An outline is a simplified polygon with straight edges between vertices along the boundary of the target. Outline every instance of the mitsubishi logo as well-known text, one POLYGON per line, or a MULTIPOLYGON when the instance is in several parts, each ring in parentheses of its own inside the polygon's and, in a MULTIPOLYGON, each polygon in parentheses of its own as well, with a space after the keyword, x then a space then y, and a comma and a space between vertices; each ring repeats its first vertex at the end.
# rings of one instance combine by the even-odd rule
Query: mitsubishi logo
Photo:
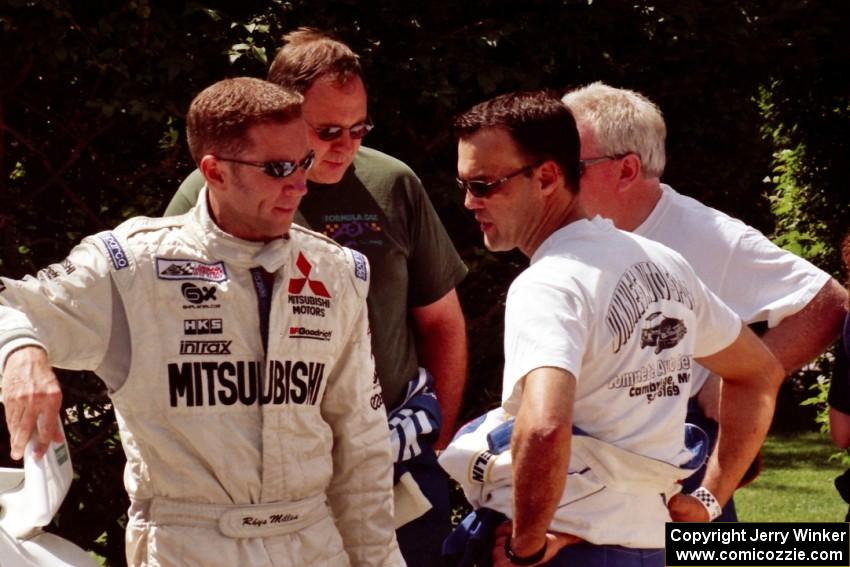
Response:
POLYGON ((304 277, 302 278, 291 278, 289 284, 289 293, 294 294, 301 294, 305 284, 307 284, 314 295, 326 298, 331 298, 330 294, 322 282, 314 279, 310 279, 309 275, 312 269, 310 262, 304 256, 300 251, 295 265, 304 277))

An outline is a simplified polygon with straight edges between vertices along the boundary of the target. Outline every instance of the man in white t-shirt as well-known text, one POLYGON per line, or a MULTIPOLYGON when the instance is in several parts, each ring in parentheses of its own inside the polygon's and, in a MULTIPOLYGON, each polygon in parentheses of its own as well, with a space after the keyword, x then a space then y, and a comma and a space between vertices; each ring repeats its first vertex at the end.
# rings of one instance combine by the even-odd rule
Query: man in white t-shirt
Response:
POLYGON ((702 487, 692 495, 673 495, 688 518, 704 521, 728 499, 761 444, 769 425, 782 370, 778 362, 739 318, 704 286, 681 256, 659 244, 615 229, 610 220, 588 219, 579 200, 579 139, 571 113, 555 98, 543 92, 507 94, 477 105, 457 119, 459 185, 466 191, 465 206, 475 213, 487 247, 494 251, 522 250, 532 263, 510 286, 506 310, 503 410, 516 416, 511 441, 513 502, 506 512, 512 524, 498 530, 493 555, 494 565, 598 565, 663 565, 663 526, 670 519, 665 492, 653 489, 651 479, 630 485, 631 470, 614 470, 622 490, 606 486, 592 521, 608 527, 608 538, 566 546, 567 538, 550 533, 562 493, 568 484, 574 428, 614 452, 625 452, 637 459, 676 466, 683 465, 685 412, 691 388, 690 369, 695 357, 724 377, 721 442, 702 487))
MULTIPOLYGON (((615 88, 597 82, 567 93, 562 99, 575 116, 581 139, 581 157, 584 170, 581 180, 581 200, 588 214, 610 218, 617 227, 662 243, 683 255, 703 281, 748 324, 761 323, 768 328, 761 338, 783 366, 787 374, 793 372, 825 350, 838 336, 844 316, 846 293, 840 284, 812 264, 778 247, 752 227, 681 194, 659 181, 665 166, 665 123, 659 108, 645 97, 633 91, 615 88)), ((719 379, 703 368, 694 371, 694 393, 699 395, 692 401, 689 419, 712 433, 716 428, 719 379)), ((719 520, 737 521, 731 499, 719 520)), ((699 484, 701 476, 699 472, 688 480, 699 484)))

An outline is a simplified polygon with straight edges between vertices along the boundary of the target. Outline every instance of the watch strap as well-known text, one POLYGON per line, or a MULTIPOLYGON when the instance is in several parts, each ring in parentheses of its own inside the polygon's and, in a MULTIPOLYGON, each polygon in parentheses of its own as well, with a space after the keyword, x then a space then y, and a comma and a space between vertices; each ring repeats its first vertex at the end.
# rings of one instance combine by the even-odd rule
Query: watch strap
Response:
POLYGON ((528 556, 519 556, 514 553, 511 547, 511 537, 510 535, 506 538, 504 547, 505 555, 512 564, 526 566, 533 565, 542 560, 546 553, 548 545, 548 539, 546 539, 542 548, 533 554, 528 556))

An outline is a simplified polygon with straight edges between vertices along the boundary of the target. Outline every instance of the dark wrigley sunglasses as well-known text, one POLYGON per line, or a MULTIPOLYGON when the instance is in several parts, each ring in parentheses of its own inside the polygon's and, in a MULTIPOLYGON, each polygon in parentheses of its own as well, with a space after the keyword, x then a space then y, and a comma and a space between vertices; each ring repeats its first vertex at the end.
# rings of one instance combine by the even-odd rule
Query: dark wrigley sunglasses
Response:
POLYGON ((315 159, 315 152, 311 149, 305 157, 298 161, 273 161, 263 162, 249 161, 232 158, 227 158, 216 156, 217 160, 260 168, 267 175, 274 178, 284 178, 290 176, 300 167, 306 171, 312 167, 315 159))
POLYGON ((333 141, 341 137, 344 131, 348 130, 350 138, 356 140, 364 138, 369 132, 373 130, 374 125, 370 117, 367 116, 366 120, 347 128, 340 126, 331 126, 315 127, 311 126, 316 133, 319 139, 326 142, 333 141))
POLYGON ((460 178, 456 178, 456 183, 461 190, 466 191, 479 198, 485 197, 499 186, 512 178, 521 174, 526 174, 530 172, 537 166, 533 165, 527 165, 519 169, 500 178, 490 182, 478 180, 465 180, 460 178))

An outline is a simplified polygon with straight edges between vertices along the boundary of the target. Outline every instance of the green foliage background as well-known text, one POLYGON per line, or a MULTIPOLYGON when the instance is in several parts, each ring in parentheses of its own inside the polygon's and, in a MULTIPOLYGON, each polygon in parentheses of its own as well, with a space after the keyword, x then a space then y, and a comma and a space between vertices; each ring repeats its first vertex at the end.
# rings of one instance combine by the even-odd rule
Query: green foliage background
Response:
MULTIPOLYGON (((134 214, 159 215, 181 179, 193 168, 184 146, 183 119, 190 100, 200 89, 220 78, 239 75, 263 76, 283 32, 304 24, 333 31, 362 55, 370 91, 370 111, 378 127, 367 142, 406 161, 420 174, 453 238, 472 271, 461 289, 471 340, 471 376, 463 413, 474 416, 497 399, 501 361, 502 306, 507 283, 524 264, 520 256, 487 254, 453 184, 455 153, 448 126, 453 115, 492 95, 516 89, 563 88, 600 80, 641 91, 661 105, 669 125, 667 183, 774 235, 779 243, 838 274, 837 243, 847 228, 850 126, 850 40, 850 3, 840 1, 764 0, 696 1, 552 0, 455 2, 440 0, 419 3, 384 0, 209 0, 0 0, 0 274, 18 278, 62 257, 83 235, 107 228, 134 214)), ((57 520, 57 531, 107 558, 109 565, 122 565, 124 496, 120 481, 122 461, 108 401, 93 374, 61 373, 72 418, 67 426, 79 477, 57 520)))

